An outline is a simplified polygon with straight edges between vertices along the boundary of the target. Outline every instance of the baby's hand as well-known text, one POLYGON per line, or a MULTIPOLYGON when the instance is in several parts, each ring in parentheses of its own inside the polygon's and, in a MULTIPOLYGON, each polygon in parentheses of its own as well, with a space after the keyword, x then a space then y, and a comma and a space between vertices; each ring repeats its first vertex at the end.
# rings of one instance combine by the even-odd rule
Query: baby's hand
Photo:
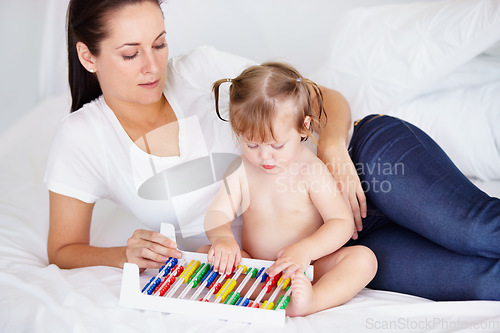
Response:
POLYGON ((267 270, 267 274, 272 277, 279 273, 283 271, 283 280, 285 280, 292 276, 297 271, 301 273, 305 272, 307 267, 311 261, 308 256, 306 252, 300 247, 295 245, 291 245, 293 246, 286 247, 280 250, 277 255, 277 259, 275 263, 267 270))
POLYGON ((241 261, 241 252, 237 242, 234 238, 228 237, 222 237, 213 242, 212 246, 208 252, 208 263, 214 265, 214 271, 218 272, 222 274, 229 274, 233 271, 233 267, 239 265, 241 261))

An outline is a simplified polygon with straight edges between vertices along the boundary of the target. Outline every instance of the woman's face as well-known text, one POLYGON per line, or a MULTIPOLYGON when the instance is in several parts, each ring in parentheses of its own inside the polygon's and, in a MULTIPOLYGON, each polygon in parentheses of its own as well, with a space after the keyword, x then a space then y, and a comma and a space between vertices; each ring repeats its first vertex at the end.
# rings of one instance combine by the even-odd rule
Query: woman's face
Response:
POLYGON ((100 54, 95 59, 96 73, 104 96, 107 102, 113 104, 120 102, 145 105, 160 101, 165 82, 168 57, 168 46, 166 42, 163 15, 158 5, 150 2, 144 2, 139 4, 128 5, 111 15, 107 21, 108 37, 102 41, 100 54))

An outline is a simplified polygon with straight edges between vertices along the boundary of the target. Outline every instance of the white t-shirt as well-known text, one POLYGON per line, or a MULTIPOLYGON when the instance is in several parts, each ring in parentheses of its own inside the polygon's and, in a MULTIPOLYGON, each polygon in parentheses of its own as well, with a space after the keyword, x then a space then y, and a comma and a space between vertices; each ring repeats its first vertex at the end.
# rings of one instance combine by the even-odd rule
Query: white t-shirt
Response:
MULTIPOLYGON (((232 158, 240 154, 239 148, 228 123, 220 120, 215 113, 214 101, 211 89, 214 81, 223 78, 235 78, 244 68, 256 64, 246 59, 219 51, 212 47, 205 46, 196 49, 189 54, 171 59, 167 67, 167 78, 164 93, 179 121, 179 142, 180 156, 160 157, 148 154, 139 148, 129 137, 112 111, 101 97, 85 105, 81 109, 66 116, 62 121, 49 155, 45 181, 49 190, 90 203, 106 198, 129 210, 146 226, 158 232, 161 222, 173 223, 176 228, 177 243, 181 249, 195 250, 199 246, 208 244, 203 227, 204 214, 220 185, 221 171, 232 158)), ((227 120, 228 85, 221 85, 220 106, 227 120)))

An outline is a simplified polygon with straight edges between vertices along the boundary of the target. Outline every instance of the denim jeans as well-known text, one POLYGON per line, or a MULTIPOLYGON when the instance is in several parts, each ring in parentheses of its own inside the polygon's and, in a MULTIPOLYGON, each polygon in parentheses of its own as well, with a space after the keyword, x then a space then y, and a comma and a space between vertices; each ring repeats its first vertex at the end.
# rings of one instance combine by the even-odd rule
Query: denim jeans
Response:
POLYGON ((429 136, 415 126, 394 117, 375 115, 370 115, 355 124, 354 132, 349 147, 350 154, 358 173, 367 198, 368 213, 363 222, 363 228, 357 241, 351 240, 348 245, 362 244, 373 250, 379 262, 378 272, 368 287, 411 294, 435 300, 500 300, 500 199, 490 197, 475 186, 463 175, 442 150, 429 136))

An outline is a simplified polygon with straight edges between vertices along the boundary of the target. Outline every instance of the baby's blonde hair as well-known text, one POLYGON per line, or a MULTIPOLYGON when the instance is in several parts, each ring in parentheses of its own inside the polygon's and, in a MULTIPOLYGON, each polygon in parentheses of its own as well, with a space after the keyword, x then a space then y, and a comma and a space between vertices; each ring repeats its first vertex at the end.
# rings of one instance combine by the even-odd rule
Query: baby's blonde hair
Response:
MULTIPOLYGON (((229 120, 234 133, 239 136, 243 136, 251 141, 266 142, 274 138, 272 123, 276 116, 276 103, 291 98, 295 99, 297 107, 294 121, 296 129, 299 133, 310 133, 303 122, 307 115, 311 118, 311 126, 319 125, 321 116, 325 114, 322 93, 318 85, 310 80, 303 78, 297 70, 291 66, 280 62, 270 62, 259 65, 252 66, 246 69, 237 77, 233 79, 220 79, 213 84, 216 112, 220 119, 225 120, 221 116, 219 110, 219 86, 226 82, 231 82, 229 93, 229 120), (314 112, 317 107, 319 112, 314 112)), ((307 139, 306 135, 303 140, 307 139)))

